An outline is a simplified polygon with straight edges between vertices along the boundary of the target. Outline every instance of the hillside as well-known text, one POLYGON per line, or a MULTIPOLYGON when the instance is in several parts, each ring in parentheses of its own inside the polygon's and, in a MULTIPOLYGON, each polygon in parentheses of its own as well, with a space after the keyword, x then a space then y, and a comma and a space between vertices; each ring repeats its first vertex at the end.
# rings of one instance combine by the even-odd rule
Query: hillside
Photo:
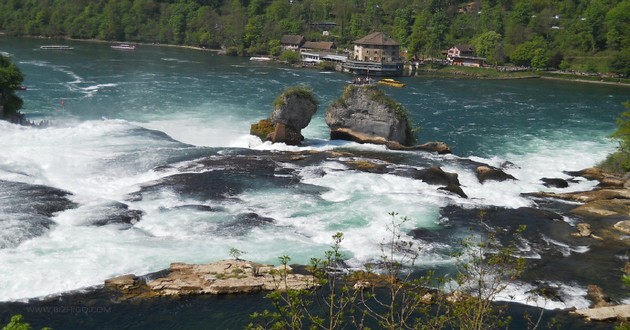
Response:
POLYGON ((487 57, 491 64, 529 65, 540 68, 549 67, 586 72, 614 73, 627 77, 630 73, 630 0, 536 0, 478 0, 474 1, 436 0, 235 0, 77 0, 68 1, 5 0, 0 3, 0 30, 9 35, 57 37, 174 44, 226 49, 233 54, 279 54, 280 37, 285 34, 302 34, 309 40, 333 40, 341 50, 350 46, 352 41, 374 31, 383 31, 399 41, 408 52, 408 58, 442 57, 441 52, 455 44, 472 44, 480 56, 487 57))

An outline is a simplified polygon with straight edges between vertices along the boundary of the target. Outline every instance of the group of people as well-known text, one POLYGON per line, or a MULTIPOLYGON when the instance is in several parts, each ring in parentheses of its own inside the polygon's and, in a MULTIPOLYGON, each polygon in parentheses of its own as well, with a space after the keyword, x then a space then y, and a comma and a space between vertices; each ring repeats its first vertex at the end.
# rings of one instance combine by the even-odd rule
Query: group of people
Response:
POLYGON ((355 77, 352 82, 353 85, 362 85, 371 84, 372 82, 372 80, 368 77, 355 77))

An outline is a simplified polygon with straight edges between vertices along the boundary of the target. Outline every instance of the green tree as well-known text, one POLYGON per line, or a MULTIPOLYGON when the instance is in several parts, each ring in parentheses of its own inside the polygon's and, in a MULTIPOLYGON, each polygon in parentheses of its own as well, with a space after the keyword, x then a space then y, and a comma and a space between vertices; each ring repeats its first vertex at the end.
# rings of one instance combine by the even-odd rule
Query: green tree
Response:
POLYGON ((629 47, 622 50, 615 55, 612 60, 610 66, 612 68, 613 72, 618 74, 626 78, 630 78, 630 47, 629 47))
POLYGON ((630 48, 630 0, 621 1, 621 2, 607 13, 606 18, 606 24, 608 28, 608 31, 606 35, 607 41, 607 45, 612 49, 621 49, 630 48))
MULTIPOLYGON (((528 66, 532 65, 532 60, 535 56, 538 49, 546 50, 546 46, 545 41, 541 38, 535 38, 534 40, 526 42, 516 47, 516 48, 510 55, 510 59, 514 64, 519 65, 528 66)), ((540 50, 538 52, 540 55, 540 50)))
POLYGON ((536 48, 534 52, 533 56, 531 60, 531 66, 537 69, 543 69, 548 67, 550 59, 550 57, 545 50, 541 48, 536 48))
POLYGON ((393 32, 392 36, 402 44, 400 45, 409 46, 409 37, 412 32, 412 28, 414 20, 413 10, 409 7, 405 8, 396 10, 394 23, 393 32))
POLYGON ((291 64, 297 63, 300 59, 300 55, 298 52, 292 51, 285 51, 281 53, 279 59, 288 63, 291 64))
POLYGON ((0 116, 6 119, 14 116, 19 113, 23 103, 22 99, 15 94, 15 90, 19 89, 23 82, 24 77, 22 73, 16 65, 7 57, 0 55, 0 103, 3 107, 2 113, 0 111, 0 116))
POLYGON ((500 44, 501 40, 501 35, 494 31, 489 31, 480 35, 472 41, 473 46, 474 45, 477 55, 482 57, 486 57, 488 61, 496 64, 498 55, 498 48, 500 44))
POLYGON ((424 12, 419 14, 415 17, 413 26, 412 28, 412 32, 409 38, 409 48, 410 52, 415 56, 413 57, 419 58, 421 53, 423 53, 425 48, 428 43, 428 33, 427 29, 430 15, 426 12, 424 12))
POLYGON ((616 151, 608 156, 606 160, 599 165, 601 168, 614 173, 624 174, 630 171, 630 101, 624 103, 626 109, 617 120, 617 129, 610 137, 619 143, 616 151))

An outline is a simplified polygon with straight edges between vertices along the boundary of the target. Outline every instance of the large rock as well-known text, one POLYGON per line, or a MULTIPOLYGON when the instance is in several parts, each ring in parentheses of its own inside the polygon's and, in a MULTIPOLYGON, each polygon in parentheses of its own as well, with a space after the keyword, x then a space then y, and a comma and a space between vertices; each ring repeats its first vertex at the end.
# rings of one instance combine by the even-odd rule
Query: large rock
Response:
POLYGON ((626 320, 630 319, 630 305, 617 305, 615 306, 611 306, 595 308, 583 309, 576 310, 571 313, 584 317, 590 321, 597 321, 626 320))
POLYGON ((458 195, 464 198, 468 198, 461 188, 457 173, 451 173, 445 172, 438 166, 433 166, 428 168, 422 169, 416 171, 414 177, 428 184, 435 185, 440 185, 444 186, 438 189, 448 191, 458 195))
POLYGON ((203 264, 172 263, 168 271, 168 275, 145 282, 145 280, 134 275, 125 275, 104 281, 106 286, 122 293, 124 298, 164 296, 171 296, 211 294, 248 293, 262 291, 311 288, 315 286, 314 278, 310 275, 292 274, 290 267, 286 271, 282 266, 276 267, 270 265, 260 264, 239 259, 237 260, 224 260, 213 263, 203 264), (286 272, 286 281, 282 276, 286 272))
POLYGON ((310 122, 312 117, 317 112, 317 103, 311 91, 303 87, 289 87, 274 101, 274 110, 271 117, 271 121, 275 124, 283 124, 287 127, 299 131, 307 127, 310 122))
POLYGON ((299 145, 304 139, 300 131, 306 127, 317 110, 317 102, 311 90, 304 87, 289 87, 279 96, 274 100, 274 110, 270 119, 264 119, 255 124, 251 125, 250 134, 257 136, 264 141, 270 141, 274 143, 285 143, 291 145, 299 145))
POLYGON ((487 166, 480 166, 476 168, 476 174, 479 182, 483 184, 486 181, 498 181, 500 182, 508 180, 516 180, 516 178, 511 175, 506 173, 499 169, 493 167, 487 166))
POLYGON ((331 139, 343 139, 363 143, 370 143, 385 144, 393 142, 403 145, 410 145, 412 140, 411 126, 406 113, 402 105, 392 100, 375 86, 363 86, 347 85, 344 90, 343 96, 331 104, 326 113, 325 120, 331 131, 331 139))

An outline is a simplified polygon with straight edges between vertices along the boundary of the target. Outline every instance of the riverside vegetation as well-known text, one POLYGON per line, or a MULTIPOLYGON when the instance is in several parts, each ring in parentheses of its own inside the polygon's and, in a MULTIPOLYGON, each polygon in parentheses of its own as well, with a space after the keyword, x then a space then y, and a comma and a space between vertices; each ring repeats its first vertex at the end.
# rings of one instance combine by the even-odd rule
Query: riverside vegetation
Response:
POLYGON ((537 68, 556 68, 567 71, 614 74, 623 77, 630 76, 630 0, 562 0, 556 1, 500 0, 414 0, 410 1, 396 0, 303 0, 297 1, 275 0, 104 0, 46 1, 28 0, 23 1, 4 1, 0 3, 0 30, 9 35, 156 43, 223 49, 229 54, 251 55, 255 54, 279 56, 281 52, 280 38, 286 34, 300 34, 312 41, 334 41, 339 49, 350 48, 351 42, 371 32, 382 31, 400 42, 409 59, 442 58, 441 52, 457 43, 475 45, 477 56, 486 57, 489 64, 500 65, 506 63, 537 68))
MULTIPOLYGON (((363 270, 348 270, 342 250, 343 233, 333 235, 333 243, 330 250, 326 251, 323 259, 312 259, 309 270, 316 278, 316 289, 275 291, 267 295, 275 309, 253 314, 249 329, 339 329, 348 328, 367 329, 371 328, 388 329, 440 329, 449 328, 472 329, 492 329, 509 326, 511 319, 507 314, 507 305, 494 303, 495 298, 519 277, 525 266, 524 258, 516 257, 518 251, 514 245, 501 246, 491 231, 474 236, 461 242, 461 250, 453 255, 456 261, 454 275, 437 276, 430 270, 419 276, 414 270, 421 247, 404 238, 401 228, 409 219, 392 212, 388 231, 390 235, 381 244, 381 259, 365 266, 363 270)), ((283 270, 277 273, 279 288, 290 271, 290 257, 285 255, 279 258, 283 270)), ((525 317, 530 328, 537 328, 540 324, 540 318, 525 317)), ((522 226, 515 235, 516 239, 526 229, 522 226)), ((483 225, 484 215, 482 211, 479 219, 483 225)))

